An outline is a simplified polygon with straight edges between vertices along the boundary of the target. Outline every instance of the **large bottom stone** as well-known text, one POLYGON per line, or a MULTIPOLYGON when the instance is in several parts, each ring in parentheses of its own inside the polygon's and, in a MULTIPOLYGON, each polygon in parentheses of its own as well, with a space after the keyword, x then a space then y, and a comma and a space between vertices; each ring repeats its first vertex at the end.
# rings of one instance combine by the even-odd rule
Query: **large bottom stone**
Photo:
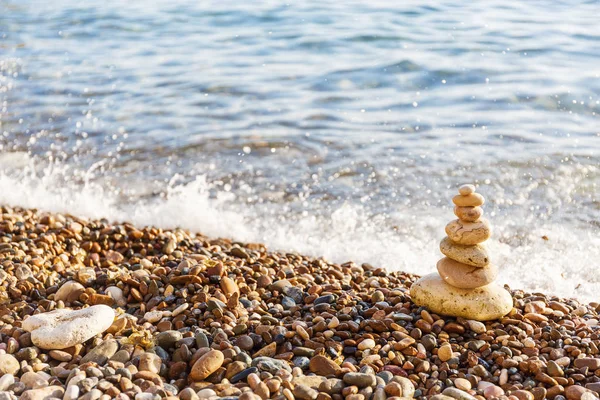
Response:
POLYGON ((513 304, 512 296, 504 289, 495 283, 474 289, 461 289, 449 285, 437 274, 433 273, 423 277, 413 284, 410 291, 413 302, 419 306, 423 306, 437 314, 459 317, 482 321, 497 319, 502 317, 511 311, 513 304))

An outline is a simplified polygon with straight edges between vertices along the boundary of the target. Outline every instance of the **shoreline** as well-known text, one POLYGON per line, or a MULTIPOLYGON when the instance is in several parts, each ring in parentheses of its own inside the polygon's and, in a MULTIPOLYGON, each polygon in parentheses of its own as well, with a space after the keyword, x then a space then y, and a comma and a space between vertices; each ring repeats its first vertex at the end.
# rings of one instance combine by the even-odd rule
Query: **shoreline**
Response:
POLYGON ((597 398, 600 390, 600 341, 597 331, 599 304, 511 290, 513 309, 507 317, 484 323, 434 315, 411 303, 408 289, 418 276, 350 262, 341 265, 293 253, 270 252, 261 244, 244 244, 225 239, 212 239, 182 230, 167 230, 83 219, 56 213, 41 213, 16 207, 3 207, 0 222, 0 356, 12 370, 0 364, 0 398, 43 398, 38 396, 62 397, 76 393, 90 399, 217 398, 309 400, 381 400, 394 397, 445 398, 576 399, 597 398), (47 350, 33 345, 30 334, 20 327, 26 316, 59 308, 80 309, 87 305, 103 304, 117 310, 117 316, 108 330, 83 343, 63 349, 47 350), (69 292, 55 298, 67 280, 77 282, 69 292), (199 362, 205 363, 205 374, 199 373, 199 362))

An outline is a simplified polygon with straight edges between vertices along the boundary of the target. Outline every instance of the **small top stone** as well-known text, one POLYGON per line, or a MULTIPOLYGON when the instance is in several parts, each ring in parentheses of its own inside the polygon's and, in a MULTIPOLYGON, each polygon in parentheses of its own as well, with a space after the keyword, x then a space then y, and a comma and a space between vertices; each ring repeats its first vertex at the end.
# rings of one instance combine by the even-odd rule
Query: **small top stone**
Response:
POLYGON ((466 196, 470 194, 475 192, 475 186, 471 184, 464 184, 459 187, 459 193, 464 196, 466 196))

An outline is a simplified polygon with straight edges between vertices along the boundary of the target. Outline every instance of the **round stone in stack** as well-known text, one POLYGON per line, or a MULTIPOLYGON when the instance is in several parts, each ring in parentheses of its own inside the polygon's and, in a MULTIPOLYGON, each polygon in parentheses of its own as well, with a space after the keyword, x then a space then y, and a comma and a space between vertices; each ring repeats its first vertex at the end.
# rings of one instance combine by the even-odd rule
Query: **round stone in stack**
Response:
POLYGON ((475 192, 475 186, 471 184, 465 184, 461 186, 460 186, 458 190, 459 190, 459 194, 465 196, 470 195, 470 194, 475 192))
POLYGON ((478 221, 482 217, 483 213, 483 209, 479 206, 473 207, 465 207, 455 206, 454 211, 455 214, 460 220, 468 222, 473 222, 478 221))
POLYGON ((475 222, 464 222, 458 219, 447 224, 445 230, 449 238, 455 243, 466 245, 475 245, 486 241, 491 235, 491 229, 488 221, 483 218, 475 222))
POLYGON ((465 264, 444 256, 437 264, 438 273, 446 283, 458 288, 467 289, 472 289, 487 285, 495 280, 497 276, 498 270, 496 266, 492 264, 488 264, 483 267, 478 267, 465 264))
POLYGON ((461 263, 477 267, 484 267, 489 264, 490 260, 487 249, 483 244, 469 245, 463 245, 455 243, 446 236, 440 243, 440 250, 445 256, 461 263))

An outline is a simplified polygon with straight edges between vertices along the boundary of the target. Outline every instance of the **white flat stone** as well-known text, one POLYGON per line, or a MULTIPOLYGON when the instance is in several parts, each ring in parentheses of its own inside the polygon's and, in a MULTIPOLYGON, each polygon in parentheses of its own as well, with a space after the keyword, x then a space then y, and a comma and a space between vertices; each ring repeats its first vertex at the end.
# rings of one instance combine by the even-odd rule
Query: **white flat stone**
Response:
POLYGON ((105 331, 112 325, 115 315, 114 311, 111 307, 104 305, 97 305, 83 309, 74 311, 67 309, 59 309, 49 312, 31 316, 24 321, 22 325, 23 329, 31 333, 31 339, 36 346, 45 349, 62 349, 83 343, 94 336, 105 331))

